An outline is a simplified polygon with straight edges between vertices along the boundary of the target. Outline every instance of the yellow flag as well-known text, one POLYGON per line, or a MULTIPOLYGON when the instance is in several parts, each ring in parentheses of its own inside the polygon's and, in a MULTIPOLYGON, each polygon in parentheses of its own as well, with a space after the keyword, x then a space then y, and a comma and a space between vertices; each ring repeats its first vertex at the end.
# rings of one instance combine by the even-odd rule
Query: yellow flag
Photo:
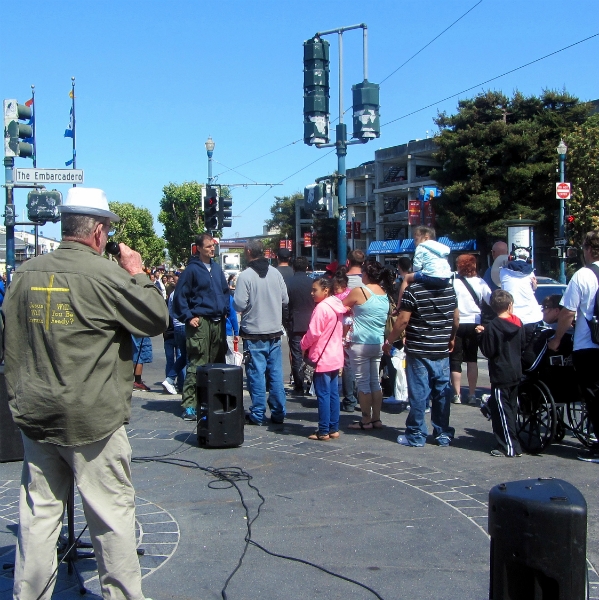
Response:
POLYGON ((72 89, 69 93, 69 96, 72 100, 74 97, 74 93, 72 89))

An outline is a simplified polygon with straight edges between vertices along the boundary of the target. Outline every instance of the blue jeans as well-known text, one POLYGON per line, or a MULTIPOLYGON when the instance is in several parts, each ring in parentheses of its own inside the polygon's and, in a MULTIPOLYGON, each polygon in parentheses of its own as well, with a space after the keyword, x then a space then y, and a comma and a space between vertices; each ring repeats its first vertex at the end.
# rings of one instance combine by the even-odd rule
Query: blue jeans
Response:
POLYGON ((286 414, 286 399, 283 378, 281 338, 279 337, 270 340, 262 341, 243 339, 244 351, 249 352, 249 361, 246 365, 246 374, 248 390, 252 400, 252 404, 249 410, 250 419, 257 424, 263 424, 267 421, 265 417, 266 407, 266 380, 268 376, 269 390, 268 405, 271 412, 271 421, 276 422, 283 422, 286 414))
POLYGON ((431 397, 431 422, 433 429, 433 433, 438 444, 442 446, 448 446, 455 435, 455 429, 449 426, 449 422, 452 390, 450 383, 449 357, 433 360, 412 355, 408 353, 406 357, 406 370, 410 408, 410 412, 406 421, 406 430, 405 437, 411 446, 425 446, 428 431, 425 421, 425 410, 429 396, 431 397))
POLYGON ((318 403, 318 416, 319 420, 318 431, 319 435, 325 435, 339 431, 339 421, 340 409, 338 385, 338 370, 327 372, 314 372, 313 381, 318 403))
POLYGON ((180 326, 175 326, 174 331, 174 337, 171 341, 174 346, 174 355, 176 360, 169 363, 169 354, 167 350, 167 340, 165 340, 165 352, 167 352, 167 357, 166 376, 173 380, 177 379, 177 389, 182 389, 186 374, 187 355, 186 350, 186 340, 185 325, 180 326))

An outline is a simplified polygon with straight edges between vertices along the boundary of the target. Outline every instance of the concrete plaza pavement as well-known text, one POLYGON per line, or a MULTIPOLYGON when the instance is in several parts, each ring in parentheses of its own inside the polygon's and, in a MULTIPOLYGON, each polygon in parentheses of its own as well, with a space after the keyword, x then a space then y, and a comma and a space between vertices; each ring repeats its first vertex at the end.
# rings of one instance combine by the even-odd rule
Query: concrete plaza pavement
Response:
MULTIPOLYGON (((341 438, 328 442, 306 440, 317 424, 316 398, 288 395, 287 418, 283 426, 245 427, 245 443, 238 448, 219 450, 198 449, 194 431, 195 424, 180 420, 180 397, 163 394, 160 384, 164 377, 164 356, 161 336, 153 339, 154 363, 145 366, 143 378, 153 391, 134 394, 129 436, 135 457, 166 455, 216 469, 239 467, 252 476, 251 482, 266 499, 259 516, 252 524, 252 538, 272 552, 304 559, 370 587, 386 600, 404 598, 481 600, 488 597, 489 569, 489 539, 486 532, 488 491, 500 482, 542 477, 557 477, 574 484, 584 495, 588 505, 588 551, 592 598, 599 598, 599 589, 595 566, 599 565, 599 499, 596 492, 599 466, 575 459, 581 444, 567 435, 561 443, 549 446, 542 455, 510 459, 490 457, 489 452, 495 444, 489 423, 473 405, 452 405, 451 423, 456 429, 455 441, 449 449, 430 444, 418 449, 397 445, 396 436, 403 432, 407 413, 394 407, 384 408, 384 429, 357 433, 346 426, 360 415, 341 414, 341 438)), ((243 552, 247 521, 237 491, 202 470, 161 462, 133 462, 133 474, 137 495, 137 516, 145 594, 155 600, 216 600, 243 552)), ((239 570, 226 588, 229 600, 295 598, 375 598, 370 591, 305 565, 269 555, 250 545, 239 570)), ((0 464, 0 557, 5 564, 14 559, 20 462, 0 464)), ((62 567, 53 598, 69 600, 80 597, 73 578, 62 567)), ((100 596, 94 560, 80 561, 91 599, 100 596)), ((259 497, 246 481, 238 481, 252 520, 259 506, 259 497)), ((0 577, 0 600, 11 599, 12 577, 8 569, 0 577)), ((489 387, 485 363, 480 360, 479 395, 489 387)), ((85 523, 77 497, 77 533, 85 523)))

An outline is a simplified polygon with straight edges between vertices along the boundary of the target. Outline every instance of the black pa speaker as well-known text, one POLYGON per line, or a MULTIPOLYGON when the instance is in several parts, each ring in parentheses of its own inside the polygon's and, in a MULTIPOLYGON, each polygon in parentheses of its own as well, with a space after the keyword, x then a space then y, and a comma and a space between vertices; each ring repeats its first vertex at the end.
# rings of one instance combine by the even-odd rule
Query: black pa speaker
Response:
POLYGON ((3 365, 0 368, 0 462, 21 461, 24 457, 24 452, 21 435, 20 431, 14 422, 9 407, 3 365))
POLYGON ((197 435, 199 446, 204 447, 220 448, 240 446, 244 440, 243 377, 243 369, 239 366, 217 363, 199 366, 196 371, 196 388, 198 423, 197 435))
POLYGON ((540 478, 499 484, 490 490, 488 528, 491 539, 489 600, 587 600, 586 536, 587 528, 587 508, 585 499, 578 489, 565 481, 551 478, 545 479, 540 478))

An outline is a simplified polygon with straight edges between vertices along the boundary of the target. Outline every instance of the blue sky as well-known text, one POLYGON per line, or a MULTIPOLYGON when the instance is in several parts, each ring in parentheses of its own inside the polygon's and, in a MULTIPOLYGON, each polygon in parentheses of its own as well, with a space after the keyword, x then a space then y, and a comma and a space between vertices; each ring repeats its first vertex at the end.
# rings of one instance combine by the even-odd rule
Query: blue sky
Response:
MULTIPOLYGON (((109 199, 149 208, 156 218, 164 184, 207 179, 205 141, 210 134, 216 142, 214 172, 221 184, 284 182, 273 188, 252 186, 233 188, 233 228, 224 231, 226 237, 260 234, 275 196, 291 194, 336 168, 336 154, 303 145, 302 88, 302 43, 318 31, 360 23, 368 24, 369 50, 369 81, 380 82, 479 0, 302 0, 159 1, 151 0, 29 0, 11 17, 4 9, 0 87, 3 98, 29 99, 31 83, 36 85, 38 167, 61 168, 71 157, 71 140, 63 137, 69 119, 71 76, 76 76, 77 166, 85 170, 85 186, 104 188, 109 199), (288 147, 237 168, 242 164, 284 146, 288 147)), ((599 0, 485 0, 381 86, 381 124, 390 121, 577 41, 599 32, 599 0)), ((536 94, 545 89, 564 89, 584 100, 599 98, 599 41, 598 37, 462 95, 466 98, 486 89, 536 94)), ((349 146, 347 168, 374 158, 374 150, 434 134, 436 110, 455 111, 457 97, 383 127, 381 138, 362 146, 349 146)), ((359 30, 344 34, 344 107, 351 105, 351 85, 362 81, 362 39, 359 30)), ((331 118, 337 118, 337 36, 331 40, 331 118)), ((19 217, 25 208, 26 192, 17 191, 16 201, 19 217)), ((59 226, 46 224, 44 234, 59 236, 59 226)), ((17 167, 32 166, 28 159, 16 159, 17 167)))

